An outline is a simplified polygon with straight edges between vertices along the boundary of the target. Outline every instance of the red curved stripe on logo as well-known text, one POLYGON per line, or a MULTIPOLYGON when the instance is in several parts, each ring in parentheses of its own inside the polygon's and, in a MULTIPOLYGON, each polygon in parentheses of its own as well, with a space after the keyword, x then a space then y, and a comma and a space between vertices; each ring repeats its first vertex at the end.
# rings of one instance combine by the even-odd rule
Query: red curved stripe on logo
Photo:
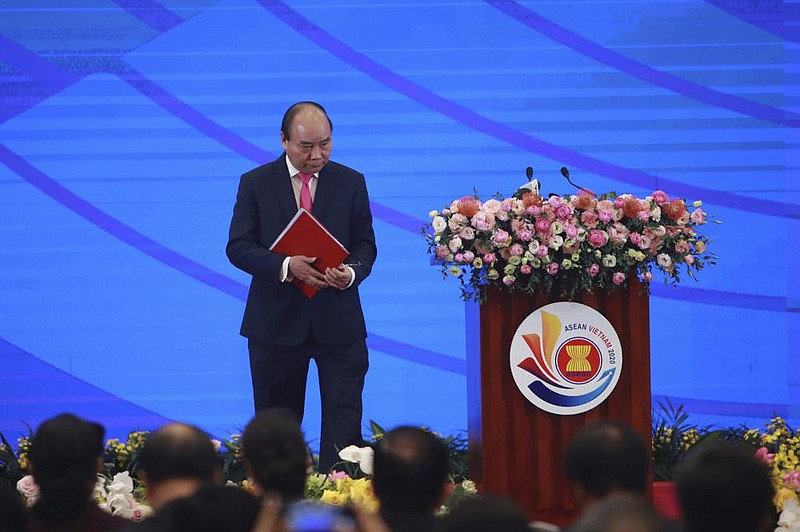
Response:
POLYGON ((529 357, 517 365, 522 369, 532 374, 541 380, 551 385, 556 387, 563 388, 559 383, 553 381, 546 375, 540 370, 533 358, 529 357))
POLYGON ((560 380, 555 377, 549 369, 549 365, 545 363, 541 348, 541 343, 539 335, 535 333, 521 335, 533 353, 533 359, 539 368, 540 372, 547 376, 546 380, 552 383, 556 383, 560 380))

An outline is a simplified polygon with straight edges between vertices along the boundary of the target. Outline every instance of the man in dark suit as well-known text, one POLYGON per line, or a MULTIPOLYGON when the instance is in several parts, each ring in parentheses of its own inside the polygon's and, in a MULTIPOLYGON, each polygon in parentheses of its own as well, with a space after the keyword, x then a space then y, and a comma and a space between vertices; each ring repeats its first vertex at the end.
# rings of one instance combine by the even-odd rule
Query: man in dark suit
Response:
POLYGON ((366 329, 357 287, 369 275, 377 253, 365 180, 359 172, 329 160, 332 146, 332 124, 323 107, 313 102, 300 102, 288 108, 281 126, 281 142, 285 152, 276 160, 248 172, 241 177, 226 250, 231 263, 253 276, 240 333, 247 337, 256 412, 272 407, 288 408, 302 421, 309 359, 313 358, 318 368, 322 408, 322 426, 320 448, 320 470, 326 471, 338 461, 337 450, 361 442, 362 391, 368 364, 366 329), (269 248, 301 206, 309 210, 350 253, 341 266, 320 273, 312 265, 317 257, 285 256, 271 252, 269 248), (292 281, 296 278, 320 290, 311 298, 307 298, 292 281))

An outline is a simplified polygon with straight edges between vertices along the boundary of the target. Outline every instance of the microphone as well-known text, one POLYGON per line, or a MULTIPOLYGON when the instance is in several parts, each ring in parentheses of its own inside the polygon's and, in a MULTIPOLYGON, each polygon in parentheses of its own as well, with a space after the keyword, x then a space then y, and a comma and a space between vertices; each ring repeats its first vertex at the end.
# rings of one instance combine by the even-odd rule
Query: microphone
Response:
POLYGON ((577 189, 586 193, 592 196, 592 197, 596 197, 596 194, 592 191, 578 185, 571 181, 569 171, 567 167, 561 167, 560 170, 561 175, 567 180, 567 182, 577 189))
POLYGON ((532 179, 534 172, 533 168, 529 166, 525 169, 525 173, 528 180, 528 182, 517 189, 513 195, 514 198, 520 199, 524 194, 528 193, 532 193, 539 196, 539 184, 538 180, 532 179))

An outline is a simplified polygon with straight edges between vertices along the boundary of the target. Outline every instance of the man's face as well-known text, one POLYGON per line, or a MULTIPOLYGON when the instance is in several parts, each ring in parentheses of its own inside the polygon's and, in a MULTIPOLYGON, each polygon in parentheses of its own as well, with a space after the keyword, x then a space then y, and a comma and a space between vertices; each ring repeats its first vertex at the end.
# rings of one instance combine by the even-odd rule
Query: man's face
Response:
POLYGON ((289 128, 289 138, 282 132, 282 146, 295 168, 304 173, 313 174, 319 172, 329 160, 332 147, 331 131, 328 120, 322 112, 315 108, 311 107, 302 110, 297 114, 289 128))

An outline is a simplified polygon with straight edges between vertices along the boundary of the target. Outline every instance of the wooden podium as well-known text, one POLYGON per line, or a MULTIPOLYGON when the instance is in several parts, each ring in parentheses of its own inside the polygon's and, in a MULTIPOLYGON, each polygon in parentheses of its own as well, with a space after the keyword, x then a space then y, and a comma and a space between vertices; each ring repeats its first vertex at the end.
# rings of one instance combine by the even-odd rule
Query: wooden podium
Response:
POLYGON ((556 296, 513 294, 489 288, 487 301, 477 309, 468 310, 467 323, 470 348, 467 353, 468 381, 469 447, 470 476, 477 482, 481 491, 511 497, 526 511, 531 519, 565 525, 578 516, 569 483, 564 473, 564 451, 567 443, 580 428, 594 420, 605 419, 627 422, 651 445, 651 394, 650 371, 649 299, 638 280, 631 278, 628 289, 617 289, 609 293, 579 294, 572 300, 593 308, 605 316, 617 331, 623 352, 623 367, 615 389, 604 402, 585 413, 574 415, 557 415, 546 412, 528 401, 519 390, 512 377, 509 358, 511 342, 519 324, 531 313, 547 304, 564 300, 556 296))

